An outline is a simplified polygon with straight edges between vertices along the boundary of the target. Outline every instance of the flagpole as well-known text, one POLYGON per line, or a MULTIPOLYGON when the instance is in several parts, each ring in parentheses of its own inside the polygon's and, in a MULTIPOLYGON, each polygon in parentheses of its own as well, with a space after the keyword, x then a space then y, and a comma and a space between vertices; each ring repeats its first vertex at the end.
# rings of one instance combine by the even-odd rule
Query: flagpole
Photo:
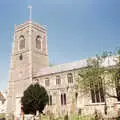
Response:
POLYGON ((32 6, 30 4, 28 7, 29 9, 29 13, 30 11, 29 16, 29 21, 32 21, 32 6))

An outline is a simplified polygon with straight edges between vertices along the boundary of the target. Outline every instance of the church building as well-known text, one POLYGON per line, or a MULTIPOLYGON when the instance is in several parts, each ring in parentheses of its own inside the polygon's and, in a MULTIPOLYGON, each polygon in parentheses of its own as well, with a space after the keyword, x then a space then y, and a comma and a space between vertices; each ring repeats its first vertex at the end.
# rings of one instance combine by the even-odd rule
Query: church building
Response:
MULTIPOLYGON (((79 61, 75 61, 75 62, 56 65, 50 67, 49 65, 47 43, 47 32, 46 28, 39 24, 32 22, 32 20, 29 20, 23 24, 17 25, 15 25, 14 36, 12 47, 11 59, 10 66, 10 73, 8 90, 7 101, 7 113, 13 113, 18 116, 21 114, 21 103, 20 101, 24 91, 28 86, 34 82, 38 82, 41 85, 45 87, 48 93, 49 97, 49 104, 45 107, 45 112, 51 112, 55 114, 56 115, 62 115, 74 113, 85 114, 93 114, 96 109, 102 113, 104 114, 104 108, 105 102, 103 96, 101 92, 97 93, 95 93, 94 98, 90 96, 82 96, 82 95, 76 88, 77 80, 79 76, 79 71, 87 66, 87 60, 85 59, 79 61), (97 94, 99 97, 96 98, 97 94)), ((116 100, 112 98, 106 98, 107 103, 108 107, 108 112, 114 114, 115 109, 119 106, 119 102, 116 100)), ((114 64, 114 61, 110 61, 109 64, 114 64)), ((107 67, 108 63, 106 59, 105 64, 107 67)))

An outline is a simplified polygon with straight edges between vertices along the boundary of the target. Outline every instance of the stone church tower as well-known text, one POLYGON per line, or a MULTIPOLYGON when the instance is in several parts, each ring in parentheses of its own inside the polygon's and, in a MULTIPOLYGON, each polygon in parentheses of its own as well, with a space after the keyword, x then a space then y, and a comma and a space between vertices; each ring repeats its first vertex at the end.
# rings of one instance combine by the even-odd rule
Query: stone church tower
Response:
POLYGON ((20 101, 23 94, 23 91, 31 84, 33 80, 32 76, 42 68, 46 67, 48 66, 48 62, 47 43, 47 32, 45 28, 39 24, 32 23, 32 21, 30 20, 25 23, 20 25, 15 26, 14 37, 12 51, 11 59, 10 72, 9 85, 8 89, 7 104, 7 112, 9 113, 14 112, 12 113, 19 114, 20 112, 21 105, 20 101))

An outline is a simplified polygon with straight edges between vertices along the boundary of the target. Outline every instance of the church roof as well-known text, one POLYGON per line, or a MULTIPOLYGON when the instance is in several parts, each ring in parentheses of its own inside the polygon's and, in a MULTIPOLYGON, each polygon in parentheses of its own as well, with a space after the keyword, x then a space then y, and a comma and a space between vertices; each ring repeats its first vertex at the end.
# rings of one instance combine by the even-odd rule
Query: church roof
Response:
POLYGON ((86 67, 87 63, 86 64, 86 60, 81 60, 83 61, 77 61, 69 63, 62 64, 58 65, 55 65, 51 67, 48 67, 41 69, 40 70, 37 74, 40 75, 44 75, 53 73, 57 73, 65 71, 67 71, 80 68, 82 67, 86 67))
MULTIPOLYGON (((78 69, 82 68, 87 67, 87 60, 89 59, 81 59, 83 60, 76 61, 69 63, 62 64, 58 65, 55 65, 51 67, 48 67, 40 69, 40 71, 39 72, 34 75, 36 76, 40 76, 56 73, 63 72, 72 70, 77 69, 78 69)), ((107 57, 101 65, 105 67, 115 65, 116 63, 117 57, 115 56, 109 56, 111 57, 107 57)))

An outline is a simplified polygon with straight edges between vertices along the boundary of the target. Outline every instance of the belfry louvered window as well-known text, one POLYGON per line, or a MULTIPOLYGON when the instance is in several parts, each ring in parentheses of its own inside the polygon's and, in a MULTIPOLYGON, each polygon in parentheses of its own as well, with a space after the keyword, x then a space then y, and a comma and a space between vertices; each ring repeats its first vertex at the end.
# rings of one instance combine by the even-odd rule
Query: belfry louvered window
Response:
POLYGON ((25 39, 23 35, 21 37, 20 35, 19 42, 19 46, 20 50, 25 48, 25 39))
POLYGON ((41 49, 41 38, 42 37, 38 36, 36 38, 36 47, 37 49, 41 49))

